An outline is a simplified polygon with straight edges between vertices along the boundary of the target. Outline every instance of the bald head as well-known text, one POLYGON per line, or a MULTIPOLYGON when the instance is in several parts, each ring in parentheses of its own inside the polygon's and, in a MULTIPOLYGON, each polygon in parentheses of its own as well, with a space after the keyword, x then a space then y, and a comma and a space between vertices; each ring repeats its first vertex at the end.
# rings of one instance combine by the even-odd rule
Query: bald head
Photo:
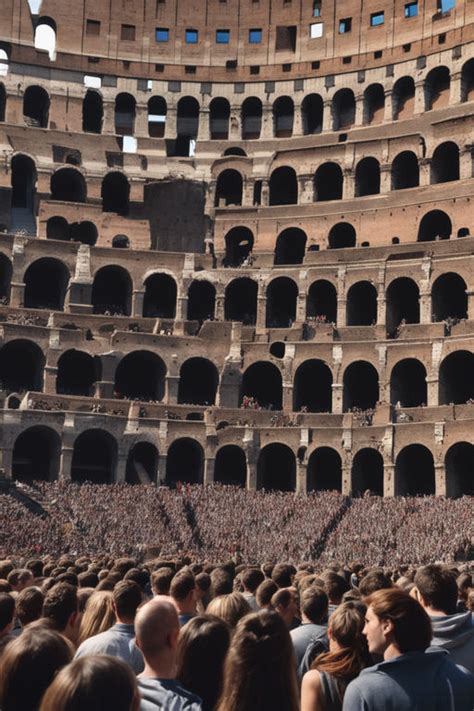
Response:
POLYGON ((173 649, 179 634, 179 621, 176 607, 172 599, 166 596, 157 596, 139 609, 135 621, 135 631, 137 644, 146 660, 150 659, 173 649))

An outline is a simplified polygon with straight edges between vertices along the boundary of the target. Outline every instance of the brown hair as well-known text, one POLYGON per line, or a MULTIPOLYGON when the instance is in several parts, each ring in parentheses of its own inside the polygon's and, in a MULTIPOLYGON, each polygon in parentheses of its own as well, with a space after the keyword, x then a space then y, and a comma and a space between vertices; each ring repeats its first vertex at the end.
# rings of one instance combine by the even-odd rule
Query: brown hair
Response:
POLYGON ((16 599, 16 614, 23 627, 40 618, 41 617, 44 600, 44 596, 40 589, 36 587, 28 587, 20 592, 16 599))
POLYGON ((207 612, 216 616, 222 619, 232 627, 235 627, 240 619, 251 612, 251 608, 241 593, 234 592, 229 594, 216 597, 210 602, 207 608, 207 612))
POLYGON ((378 590, 365 600, 366 604, 371 607, 375 615, 381 619, 390 620, 393 624, 395 641, 401 653, 415 651, 425 651, 430 644, 432 636, 431 620, 418 601, 405 592, 397 588, 378 590))
POLYGON ((81 621, 79 636, 79 644, 91 637, 107 630, 115 623, 115 614, 113 606, 113 594, 109 591, 99 591, 93 593, 88 600, 86 605, 84 614, 81 621))
POLYGON ((419 568, 415 574, 414 583, 423 599, 424 603, 435 610, 444 612, 446 614, 455 614, 458 592, 455 575, 449 570, 438 565, 427 565, 419 568))

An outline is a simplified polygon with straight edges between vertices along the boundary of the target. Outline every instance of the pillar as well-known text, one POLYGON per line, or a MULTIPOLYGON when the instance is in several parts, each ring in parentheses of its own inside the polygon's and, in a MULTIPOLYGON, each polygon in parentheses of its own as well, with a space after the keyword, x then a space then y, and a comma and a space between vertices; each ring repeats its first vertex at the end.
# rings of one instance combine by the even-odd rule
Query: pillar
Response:
POLYGON ((381 164, 380 167, 380 194, 388 194, 391 190, 391 164, 381 164))
POLYGON ((131 313, 133 317, 137 318, 143 316, 143 309, 145 292, 144 288, 139 290, 133 290, 132 299, 132 308, 131 313))
POLYGON ((355 97, 355 119, 354 126, 358 127, 364 124, 364 94, 360 94, 355 97))
POLYGON ((215 309, 214 318, 219 321, 224 321, 225 317, 225 295, 216 295, 215 305, 215 309))
POLYGON ((430 170, 431 162, 429 158, 420 158, 418 162, 419 162, 419 183, 420 187, 426 186, 430 185, 430 170))
POLYGON ((333 414, 343 414, 343 383, 332 383, 332 410, 333 414))
POLYGON ((386 325, 386 302, 385 293, 383 289, 379 289, 379 293, 377 297, 377 325, 386 325))
POLYGON ((234 141, 239 141, 241 138, 240 110, 240 105, 236 106, 231 106, 230 112, 229 125, 229 140, 234 141))
POLYGON ((187 320, 188 298, 187 294, 182 295, 178 295, 177 299, 176 310, 176 320, 187 320))
POLYGON ((293 133, 293 137, 298 137, 303 135, 302 112, 301 108, 301 104, 299 104, 294 106, 294 112, 293 133))
POLYGON ((4 476, 9 479, 13 478, 12 477, 12 467, 13 453, 13 449, 9 447, 4 447, 2 450, 2 465, 1 469, 3 469, 4 476))
POLYGON ((199 114, 199 124, 198 129, 197 140, 201 141, 205 141, 210 140, 210 113, 208 108, 205 109, 201 108, 199 114))
POLYGON ((313 174, 307 174, 298 176, 299 192, 299 198, 298 200, 299 204, 309 204, 313 203, 314 193, 314 178, 313 174))
POLYGON ((283 382, 282 404, 282 408, 284 412, 293 412, 293 384, 290 380, 290 382, 283 382))
POLYGON ((164 137, 167 139, 175 139, 177 135, 177 107, 168 107, 167 112, 165 126, 165 133, 164 137))
POLYGON ((247 489, 253 491, 257 490, 257 461, 249 461, 247 465, 247 489))
POLYGON ((415 83, 414 111, 414 115, 419 115, 425 113, 425 93, 424 80, 421 80, 415 83))
POLYGON ((296 321, 301 323, 301 322, 305 321, 306 317, 306 313, 307 293, 306 291, 300 291, 298 295, 297 301, 296 316, 296 321))
POLYGON ((207 485, 214 483, 215 461, 214 456, 210 457, 205 456, 204 465, 204 484, 207 485))
POLYGON ((390 89, 385 90, 385 97, 384 118, 383 120, 385 123, 393 121, 393 91, 390 89))
POLYGON ((332 103, 332 100, 328 100, 323 102, 323 131, 332 131, 333 129, 332 103))
POLYGON ((297 459, 296 462, 296 494, 307 494, 307 466, 304 462, 297 459))
POLYGON ((263 181, 262 179, 261 200, 261 205, 264 206, 269 206, 270 199, 269 186, 269 181, 264 179, 263 181))
POLYGON ((446 471, 444 462, 439 463, 435 463, 434 470, 435 468, 435 492, 436 496, 446 496, 446 488, 447 490, 446 481, 446 471))
POLYGON ((346 298, 342 296, 337 296, 337 327, 345 327, 347 324, 346 316, 347 302, 346 298))
POLYGON ((254 189, 254 181, 250 179, 245 179, 244 182, 243 187, 242 202, 242 206, 247 207, 253 207, 254 189))
POLYGON ((439 406, 439 380, 437 376, 433 377, 426 376, 427 392, 427 405, 430 407, 435 407, 439 406))
POLYGON ((384 481, 383 483, 384 497, 391 497, 395 496, 395 465, 390 462, 384 462, 384 481))
POLYGON ((355 175, 352 169, 347 169, 347 168, 343 170, 343 200, 352 200, 355 196, 355 188, 356 186, 355 175))
POLYGON ((431 294, 428 290, 428 292, 420 292, 420 297, 419 301, 420 305, 420 324, 427 324, 431 323, 431 294))
POLYGON ((109 135, 115 135, 115 100, 103 100, 103 119, 102 134, 109 135))
POLYGON ((257 311, 256 326, 257 332, 264 332, 266 328, 266 318, 267 298, 265 294, 260 294, 260 286, 259 291, 257 299, 257 311))
POLYGON ((460 178, 461 180, 473 178, 473 164, 472 143, 464 146, 460 153, 460 178))
POLYGON ((149 136, 148 121, 148 108, 147 104, 136 104, 136 112, 134 128, 134 136, 142 138, 146 138, 149 136))
POLYGON ((451 74, 450 85, 450 90, 449 105, 454 106, 461 103, 462 83, 462 75, 460 71, 451 74))
POLYGON ((48 394, 56 394, 56 383, 58 368, 55 366, 45 365, 44 370, 44 380, 43 391, 48 394))
POLYGON ((22 282, 17 282, 11 281, 10 290, 10 306, 15 308, 23 306, 24 298, 25 284, 22 282))
POLYGON ((119 484, 125 484, 126 478, 127 454, 123 454, 119 453, 115 469, 114 483, 119 484))
POLYGON ((470 320, 474 320, 474 291, 472 290, 468 290, 466 291, 468 302, 468 319, 470 320))
POLYGON ((264 102, 262 112, 262 125, 260 139, 263 140, 272 140, 274 136, 273 123, 273 114, 272 105, 264 102))
POLYGON ((66 482, 71 480, 72 470, 73 447, 68 447, 63 445, 60 456, 60 464, 59 473, 58 477, 60 481, 66 482))
POLYGON ((165 397, 164 399, 167 404, 176 404, 178 399, 179 375, 172 375, 168 374, 165 378, 165 397))
POLYGON ((346 496, 350 494, 352 486, 351 485, 351 466, 346 464, 341 467, 342 483, 342 494, 346 496))
POLYGON ((167 456, 166 454, 160 454, 158 458, 157 481, 158 486, 165 484, 166 480, 167 456))

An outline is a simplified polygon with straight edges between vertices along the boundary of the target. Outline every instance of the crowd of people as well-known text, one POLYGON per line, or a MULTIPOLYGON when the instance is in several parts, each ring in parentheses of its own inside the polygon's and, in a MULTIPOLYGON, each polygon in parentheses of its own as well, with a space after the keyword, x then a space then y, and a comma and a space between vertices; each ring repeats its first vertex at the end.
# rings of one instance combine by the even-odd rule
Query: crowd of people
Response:
MULTIPOLYGON (((438 711, 471 711, 474 707, 474 568, 471 564, 375 567, 361 562, 299 565, 265 562, 251 566, 228 556, 212 563, 179 553, 165 557, 116 557, 108 551, 99 555, 44 554, 32 557, 8 556, 0 561, 0 707, 1 711, 159 711, 438 711)), ((195 498, 196 511, 205 503, 195 498)))

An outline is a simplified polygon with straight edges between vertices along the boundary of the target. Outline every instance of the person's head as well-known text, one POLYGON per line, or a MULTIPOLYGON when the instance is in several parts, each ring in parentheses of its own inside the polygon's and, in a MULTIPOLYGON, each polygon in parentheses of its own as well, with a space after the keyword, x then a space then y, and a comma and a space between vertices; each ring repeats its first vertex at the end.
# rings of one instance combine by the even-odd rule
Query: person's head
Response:
POLYGON ((471 589, 468 594, 467 596, 466 605, 467 610, 473 613, 474 613, 474 589, 471 589))
POLYGON ((30 570, 32 574, 35 579, 43 576, 43 561, 40 559, 29 559, 26 564, 26 569, 30 570))
POLYGON ((226 570, 222 568, 216 568, 210 573, 211 583, 211 593, 212 597, 215 597, 233 592, 233 583, 231 574, 226 570))
POLYGON ((363 633, 366 637, 370 654, 385 654, 387 658, 413 651, 425 651, 430 644, 432 633, 430 618, 417 600, 398 588, 379 589, 364 601, 368 605, 363 633))
POLYGON ((176 572, 171 567, 162 567, 153 572, 151 578, 151 584, 153 595, 169 595, 171 582, 176 572))
POLYGON ((207 614, 194 617, 182 628, 179 636, 176 661, 177 667, 176 677, 182 683, 185 688, 194 693, 202 699, 204 708, 213 710, 222 690, 223 669, 230 642, 230 627, 221 619, 207 614))
POLYGON ((276 583, 272 580, 267 578, 259 585, 255 594, 257 606, 261 609, 271 609, 271 601, 274 594, 278 591, 278 587, 276 583))
POLYGON ((134 582, 130 580, 123 580, 115 585, 113 592, 113 605, 117 621, 128 624, 133 624, 137 610, 142 601, 142 596, 140 587, 134 582))
POLYGON ((4 593, 0 593, 0 636, 7 635, 11 632, 15 611, 15 600, 13 596, 8 593, 2 592, 4 593))
POLYGON ((427 565, 419 568, 416 572, 414 582, 416 590, 415 595, 422 606, 431 614, 454 614, 456 610, 458 591, 455 576, 451 571, 438 565, 427 565))
POLYGON ((388 577, 381 571, 373 571, 370 572, 362 578, 359 584, 359 588, 362 598, 367 597, 378 590, 384 589, 388 589, 392 587, 392 583, 388 577))
POLYGON ((473 578, 472 574, 467 572, 463 572, 457 577, 456 581, 458 589, 458 595, 459 599, 465 603, 467 599, 468 595, 470 591, 473 587, 473 578))
POLYGON ((136 645, 141 651, 146 663, 146 667, 159 674, 162 668, 174 666, 180 628, 177 610, 172 598, 163 596, 157 596, 140 608, 136 616, 135 623, 136 645))
POLYGON ((272 608, 281 616, 288 628, 290 627, 293 621, 299 612, 299 603, 296 589, 292 587, 281 588, 272 596, 271 603, 272 608))
POLYGON ((150 582, 150 573, 144 568, 133 568, 128 570, 124 577, 124 580, 131 580, 137 583, 143 593, 147 590, 150 582))
POLYGON ((234 592, 226 595, 222 595, 211 600, 207 608, 207 612, 225 621, 230 627, 234 628, 240 619, 249 613, 251 610, 250 606, 241 593, 234 592))
POLYGON ((312 664, 312 668, 327 672, 336 677, 348 681, 357 676, 362 668, 371 663, 367 645, 367 640, 363 634, 366 606, 358 602, 347 602, 340 604, 330 617, 328 626, 329 652, 318 656, 312 664))
POLYGON ((9 573, 14 570, 14 566, 11 560, 0 560, 0 579, 2 579, 7 580, 9 573))
POLYGON ((189 570, 182 570, 173 577, 170 587, 170 595, 175 601, 180 613, 187 613, 194 614, 196 607, 196 588, 194 576, 189 570))
POLYGON ((59 672, 44 696, 41 704, 40 711, 100 711, 104 709, 113 709, 113 711, 138 711, 140 703, 135 675, 127 664, 118 658, 104 655, 89 655, 75 660, 59 672))
POLYGON ((321 576, 324 582, 324 588, 328 597, 329 603, 337 605, 341 603, 343 594, 349 589, 349 585, 343 577, 332 571, 328 571, 321 576))
POLYGON ((53 679, 58 670, 69 663, 72 657, 72 647, 60 633, 50 630, 37 627, 34 629, 28 628, 16 639, 7 646, 3 655, 0 667, 0 706, 3 711, 37 711, 41 698, 53 679))
POLYGON ((34 584, 34 579, 33 575, 31 571, 27 569, 14 569, 8 574, 7 581, 11 585, 12 591, 16 592, 20 592, 27 587, 34 584))
POLYGON ((78 574, 77 579, 78 577, 78 582, 79 588, 95 588, 98 584, 99 580, 96 572, 88 570, 78 574))
POLYGON ((302 593, 300 603, 303 622, 310 622, 315 624, 319 624, 325 620, 328 612, 328 597, 326 593, 323 589, 314 586, 308 588, 302 593))
POLYGON ((288 630, 280 616, 274 612, 264 611, 250 614, 240 621, 234 634, 224 668, 224 678, 223 691, 217 707, 218 711, 271 711, 284 708, 288 711, 296 711, 299 707, 298 690, 296 676, 296 667, 292 642, 288 630))
POLYGON ((51 588, 45 595, 43 606, 42 616, 50 621, 54 629, 63 634, 75 644, 77 641, 81 616, 78 610, 77 589, 68 583, 58 583, 51 588))
POLYGON ((81 622, 79 636, 79 644, 91 637, 107 630, 115 623, 115 615, 113 601, 113 593, 109 591, 99 591, 93 593, 88 599, 81 622))
POLYGON ((209 597, 211 586, 211 579, 209 573, 201 572, 195 576, 196 590, 196 595, 199 601, 209 597))
POLYGON ((25 627, 41 617, 44 600, 44 596, 40 589, 32 586, 25 589, 19 593, 16 599, 16 614, 22 626, 25 627))
POLYGON ((241 576, 241 580, 243 585, 244 591, 250 593, 255 594, 258 587, 265 579, 264 573, 260 569, 256 568, 248 568, 242 572, 241 576))
POLYGON ((282 563, 274 566, 271 576, 273 581, 276 583, 279 588, 286 588, 292 586, 294 577, 296 573, 296 568, 292 565, 282 563))

